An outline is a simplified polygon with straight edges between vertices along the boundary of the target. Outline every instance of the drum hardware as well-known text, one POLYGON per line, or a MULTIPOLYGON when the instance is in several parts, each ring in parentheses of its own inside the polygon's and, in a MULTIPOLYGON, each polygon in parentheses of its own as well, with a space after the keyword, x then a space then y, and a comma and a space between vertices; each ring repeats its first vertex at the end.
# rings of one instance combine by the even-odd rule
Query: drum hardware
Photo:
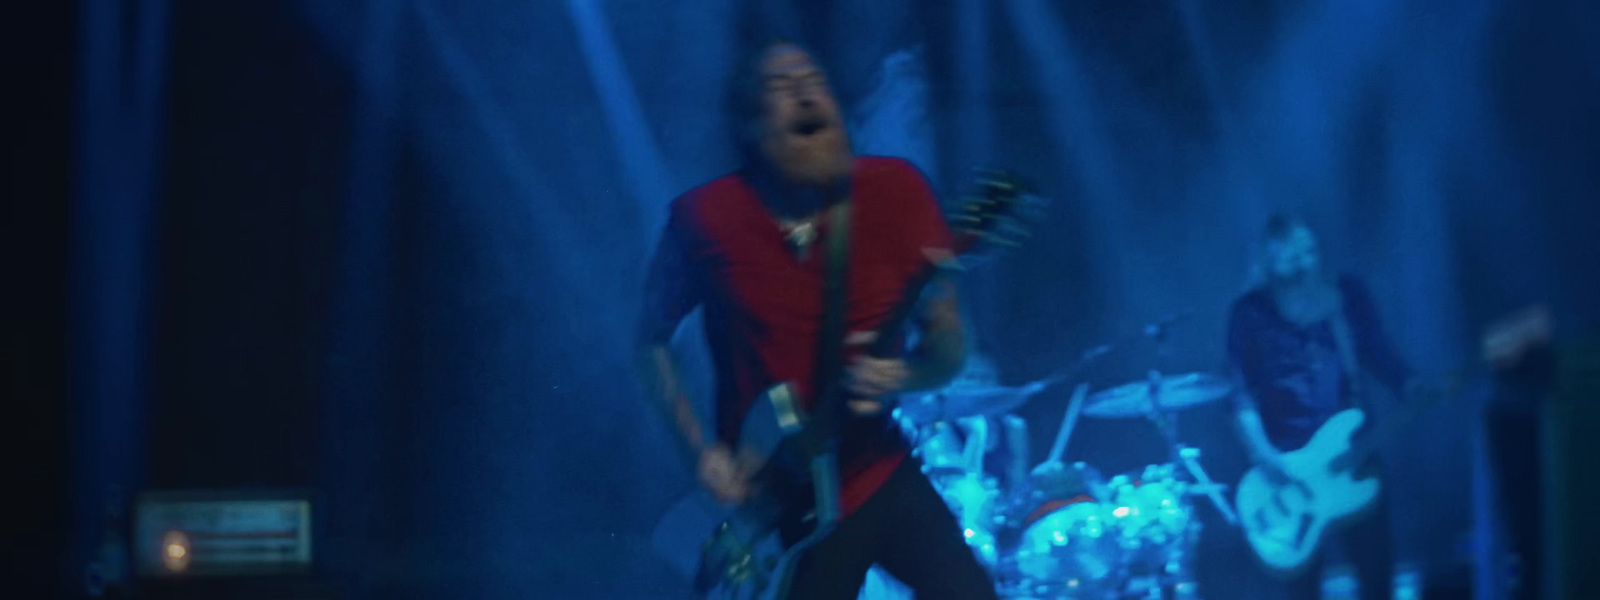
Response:
MULTIPOLYGON (((1166 375, 1152 369, 1146 379, 1091 393, 1087 383, 1076 386, 1046 460, 1026 470, 1027 423, 1008 413, 1066 377, 1061 374, 1013 388, 983 385, 963 386, 929 398, 921 406, 906 402, 898 416, 906 430, 914 433, 924 468, 957 517, 970 546, 994 578, 1001 597, 1058 600, 1153 598, 1199 598, 1192 574, 1193 550, 1203 527, 1194 514, 1194 497, 1207 496, 1231 524, 1238 519, 1225 497, 1226 487, 1213 481, 1201 465, 1201 451, 1178 443, 1176 413, 1225 398, 1233 391, 1229 381, 1204 373, 1166 375), (1171 453, 1168 461, 1106 479, 1090 464, 1062 460, 1079 417, 1114 419, 1145 418, 1158 430, 1171 453), (983 458, 990 449, 989 437, 1002 434, 1011 458, 994 476, 984 471, 983 458), (957 434, 955 419, 985 417, 961 422, 966 439, 957 434), (1001 416, 998 428, 985 418, 1001 416)), ((1176 317, 1146 328, 1144 334, 1161 346, 1176 317)), ((1110 345, 1090 349, 1067 373, 1108 352, 1110 345)))
POLYGON ((1102 391, 1090 397, 1085 415, 1100 418, 1139 418, 1166 414, 1223 399, 1232 392, 1232 384, 1228 380, 1207 374, 1197 373, 1163 377, 1159 371, 1162 361, 1169 356, 1168 339, 1173 326, 1192 314, 1192 310, 1185 309, 1144 327, 1143 334, 1155 344, 1155 365, 1146 381, 1131 383, 1102 391))
POLYGON ((1029 449, 1029 438, 1026 420, 1014 415, 1007 415, 1001 418, 1002 427, 1010 460, 1006 463, 1008 488, 1006 494, 1013 500, 1028 493, 1029 473, 1028 461, 1029 449))
POLYGON ((904 403, 900 408, 902 418, 910 419, 914 425, 924 426, 969 417, 997 416, 1008 413, 1024 405, 1033 397, 1054 383, 1051 379, 1044 379, 1013 387, 986 385, 977 385, 949 388, 938 393, 922 395, 904 403))
POLYGON ((1213 488, 1214 484, 1199 463, 1200 450, 1179 443, 1175 415, 1169 410, 1162 410, 1164 406, 1192 407, 1224 397, 1233 390, 1231 384, 1219 378, 1198 374, 1188 374, 1177 378, 1165 377, 1153 369, 1149 374, 1146 386, 1146 402, 1142 403, 1146 411, 1146 416, 1162 435, 1170 448, 1172 460, 1169 464, 1182 464, 1197 482, 1211 489, 1206 495, 1229 524, 1237 524, 1236 514, 1228 500, 1213 488), (1167 402, 1165 394, 1169 392, 1173 381, 1183 381, 1182 387, 1176 388, 1189 391, 1184 402, 1167 402))
POLYGON ((1238 525, 1237 515, 1224 493, 1227 487, 1214 482, 1199 463, 1201 453, 1199 449, 1180 445, 1178 453, 1181 462, 1198 483, 1190 490, 1202 494, 1211 500, 1213 504, 1229 525, 1238 525))
POLYGON ((1102 345, 1087 350, 1072 364, 1047 377, 1018 386, 1009 387, 984 383, 972 384, 958 383, 933 394, 924 394, 902 402, 897 414, 898 418, 909 419, 914 426, 922 426, 969 417, 994 417, 1008 414, 1028 403, 1031 399, 1050 387, 1060 383, 1083 371, 1092 362, 1110 352, 1111 346, 1102 345))
POLYGON ((1164 376, 1152 370, 1151 380, 1126 384, 1099 392, 1090 396, 1082 414, 1097 418, 1135 418, 1148 417, 1151 412, 1170 413, 1210 403, 1227 397, 1232 391, 1232 384, 1222 377, 1201 373, 1192 373, 1164 376))
POLYGON ((1082 383, 1076 387, 1060 428, 1045 463, 1058 462, 1065 451, 1073 429, 1083 406, 1089 387, 1088 383, 1082 383))

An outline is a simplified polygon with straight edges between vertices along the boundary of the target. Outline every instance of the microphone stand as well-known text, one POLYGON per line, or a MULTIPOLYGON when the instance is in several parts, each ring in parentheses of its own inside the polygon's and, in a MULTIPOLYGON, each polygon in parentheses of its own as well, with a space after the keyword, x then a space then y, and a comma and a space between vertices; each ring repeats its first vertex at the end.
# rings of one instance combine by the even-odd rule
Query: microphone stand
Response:
MULTIPOLYGON (((1185 446, 1179 441, 1177 415, 1164 410, 1161 400, 1163 377, 1159 370, 1153 369, 1148 372, 1148 394, 1149 402, 1146 406, 1146 416, 1165 440, 1169 448, 1171 464, 1182 464, 1203 490, 1206 495, 1230 525, 1238 525, 1237 516, 1230 503, 1222 495, 1214 482, 1199 464, 1200 449, 1185 446)), ((1156 366, 1161 367, 1162 358, 1166 356, 1166 342, 1170 324, 1178 318, 1172 317, 1146 328, 1146 333, 1156 344, 1156 366)))

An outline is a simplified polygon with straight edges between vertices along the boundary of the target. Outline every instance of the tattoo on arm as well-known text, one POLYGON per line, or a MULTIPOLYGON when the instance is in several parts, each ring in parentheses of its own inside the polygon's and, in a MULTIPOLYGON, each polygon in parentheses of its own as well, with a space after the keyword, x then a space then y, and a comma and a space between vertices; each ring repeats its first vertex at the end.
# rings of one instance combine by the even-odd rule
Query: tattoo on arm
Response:
POLYGON ((664 345, 652 345, 645 346, 642 353, 643 371, 653 394, 658 399, 658 406, 672 421, 678 434, 680 449, 692 456, 697 455, 706 443, 704 432, 690 400, 681 383, 681 378, 670 350, 664 345))
POLYGON ((925 293, 917 320, 922 333, 921 340, 910 356, 912 375, 906 387, 908 391, 932 389, 946 384, 958 374, 965 360, 965 333, 958 309, 959 305, 954 281, 939 280, 932 283, 925 293))
POLYGON ((686 391, 669 347, 672 336, 683 320, 702 300, 695 272, 686 258, 683 234, 678 217, 674 211, 650 261, 644 289, 645 295, 638 334, 638 367, 651 395, 656 397, 656 405, 673 424, 680 442, 679 449, 696 456, 706 443, 705 434, 686 391))

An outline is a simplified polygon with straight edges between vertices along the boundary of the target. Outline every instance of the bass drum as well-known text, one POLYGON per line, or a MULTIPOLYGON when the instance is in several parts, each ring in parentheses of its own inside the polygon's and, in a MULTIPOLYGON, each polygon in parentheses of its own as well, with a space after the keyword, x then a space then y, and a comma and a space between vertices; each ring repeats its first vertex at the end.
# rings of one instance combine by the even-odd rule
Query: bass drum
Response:
POLYGON ((1085 496, 1068 500, 1051 502, 1034 513, 1039 517, 1027 524, 1015 552, 1016 568, 1025 581, 1023 587, 1038 595, 1089 598, 1103 597, 1114 593, 1121 582, 1122 568, 1120 548, 1110 522, 1110 507, 1085 496))

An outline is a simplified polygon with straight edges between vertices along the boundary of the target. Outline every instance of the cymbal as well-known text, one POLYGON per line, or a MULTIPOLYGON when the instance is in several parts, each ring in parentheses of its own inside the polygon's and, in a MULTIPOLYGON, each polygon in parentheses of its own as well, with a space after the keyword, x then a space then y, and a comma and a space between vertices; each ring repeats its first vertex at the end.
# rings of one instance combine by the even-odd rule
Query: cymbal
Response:
POLYGON ((1035 395, 1057 381, 1053 378, 1014 387, 994 386, 965 386, 948 388, 938 392, 902 401, 901 414, 919 425, 968 417, 1003 415, 1023 406, 1035 395))
POLYGON ((1229 395, 1233 387, 1229 381, 1223 378, 1203 373, 1191 373, 1161 377, 1157 390, 1160 406, 1153 406, 1151 400, 1152 382, 1140 381, 1119 386, 1098 392, 1090 396, 1083 410, 1083 415, 1100 418, 1136 418, 1145 416, 1154 408, 1161 412, 1179 410, 1219 400, 1229 395))

